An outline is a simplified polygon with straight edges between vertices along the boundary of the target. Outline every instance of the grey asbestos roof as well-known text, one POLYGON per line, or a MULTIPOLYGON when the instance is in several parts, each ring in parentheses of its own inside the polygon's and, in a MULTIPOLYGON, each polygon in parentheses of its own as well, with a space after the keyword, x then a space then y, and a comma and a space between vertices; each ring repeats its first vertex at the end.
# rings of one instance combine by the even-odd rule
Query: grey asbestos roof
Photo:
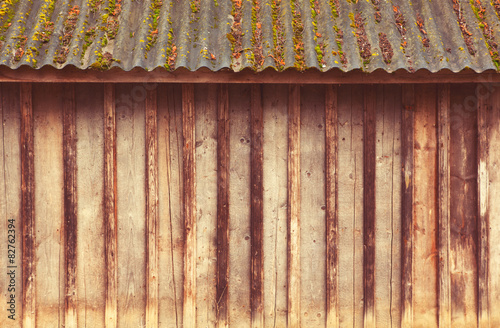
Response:
POLYGON ((182 66, 193 71, 205 66, 212 70, 229 69, 237 71, 247 68, 258 71, 272 66, 275 70, 316 68, 325 71, 335 68, 345 71, 359 69, 369 72, 380 69, 390 72, 403 68, 411 72, 424 68, 432 72, 447 69, 456 72, 469 68, 477 72, 496 68, 500 62, 497 40, 500 36, 500 0, 239 0, 58 0, 2 0, 0 7, 0 65, 15 68, 25 64, 37 68, 47 65, 62 68, 69 64, 82 69, 93 68, 102 70, 117 66, 127 71, 139 66, 149 71, 161 66, 171 71, 182 66))

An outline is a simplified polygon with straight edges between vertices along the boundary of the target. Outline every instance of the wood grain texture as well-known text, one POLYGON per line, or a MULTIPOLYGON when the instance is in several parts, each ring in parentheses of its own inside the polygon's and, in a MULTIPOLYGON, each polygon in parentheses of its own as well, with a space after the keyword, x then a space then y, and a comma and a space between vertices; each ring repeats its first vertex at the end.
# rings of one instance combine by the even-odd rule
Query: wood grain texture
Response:
POLYGON ((300 325, 304 327, 325 327, 326 321, 326 292, 325 288, 326 282, 326 229, 325 168, 326 164, 325 151, 325 99, 323 86, 301 86, 300 91, 300 176, 300 217, 299 221, 300 243, 298 247, 300 259, 300 325))
POLYGON ((264 123, 263 130, 263 190, 263 228, 265 232, 263 237, 264 259, 264 323, 264 327, 286 327, 287 317, 287 193, 287 154, 288 126, 287 121, 288 85, 269 85, 262 89, 263 97, 263 119, 264 123))
POLYGON ((194 85, 185 83, 182 87, 183 137, 183 183, 184 197, 183 201, 184 215, 185 242, 184 255, 184 276, 183 323, 184 327, 194 327, 196 323, 196 226, 196 183, 195 160, 195 119, 194 96, 194 85))
POLYGON ((402 111, 401 92, 401 87, 397 85, 380 85, 375 87, 377 95, 376 108, 376 133, 375 154, 376 158, 375 179, 376 192, 375 197, 376 204, 375 237, 376 242, 375 253, 375 315, 377 327, 400 327, 401 321, 401 195, 402 189, 401 160, 401 115, 402 111))
POLYGON ((451 310, 452 324, 456 327, 467 327, 476 326, 478 322, 477 313, 478 299, 477 295, 478 289, 477 269, 478 265, 477 252, 478 221, 477 184, 477 99, 474 92, 474 85, 453 85, 450 89, 450 117, 454 118, 458 116, 462 117, 462 125, 452 124, 450 128, 450 154, 449 158, 450 176, 450 272, 451 294, 451 310))
POLYGON ((252 328, 264 327, 263 296, 263 272, 264 268, 263 261, 263 174, 263 118, 262 95, 261 85, 251 85, 251 130, 250 134, 251 156, 251 181, 250 185, 251 211, 251 263, 250 267, 251 275, 251 284, 250 299, 252 315, 252 328))
POLYGON ((364 172, 363 199, 363 261, 364 269, 363 273, 364 299, 364 327, 375 327, 375 239, 376 203, 375 166, 376 120, 376 104, 377 96, 375 86, 368 86, 365 90, 364 101, 364 139, 363 168, 364 172))
POLYGON ((147 234, 146 241, 147 256, 146 267, 146 288, 147 292, 146 297, 146 327, 158 327, 159 314, 158 313, 159 284, 158 280, 159 276, 159 257, 158 252, 159 226, 158 205, 159 201, 158 188, 158 153, 157 94, 156 89, 147 90, 145 107, 146 125, 146 224, 146 230, 147 234))
POLYGON ((105 240, 104 203, 104 109, 104 88, 102 84, 76 84, 75 93, 77 140, 76 145, 77 167, 77 178, 78 208, 77 212, 78 224, 77 247, 77 313, 79 326, 88 327, 105 327, 106 287, 105 240))
POLYGON ((78 323, 77 319, 77 301, 78 297, 77 292, 77 236, 78 232, 77 217, 78 200, 77 195, 77 169, 76 146, 76 121, 75 90, 73 84, 66 84, 63 90, 63 150, 64 172, 64 238, 65 282, 64 286, 65 294, 65 318, 64 323, 65 327, 76 328, 78 323))
POLYGON ((65 279, 64 270, 64 226, 63 137, 63 128, 62 85, 52 84, 38 84, 33 86, 34 149, 35 203, 36 251, 35 250, 37 275, 45 278, 36 280, 35 288, 36 302, 36 325, 42 327, 63 325, 64 319, 64 283, 65 279))
POLYGON ((301 289, 300 242, 300 85, 289 85, 289 91, 288 114, 288 201, 287 227, 288 235, 287 239, 288 247, 288 326, 292 327, 296 327, 300 326, 300 319, 301 309, 300 305, 301 297, 301 289))
POLYGON ((413 327, 438 327, 438 252, 437 248, 438 242, 438 228, 437 217, 438 213, 437 196, 437 185, 438 181, 437 164, 438 155, 437 142, 437 127, 436 86, 431 85, 415 86, 414 139, 414 196, 413 223, 413 253, 412 257, 414 262, 412 278, 413 282, 412 294, 413 322, 413 327))
POLYGON ((251 132, 250 128, 251 114, 251 89, 249 85, 228 86, 229 106, 229 190, 229 211, 228 234, 229 253, 228 268, 228 314, 230 327, 251 327, 251 305, 250 301, 251 285, 251 274, 250 270, 251 260, 251 197, 250 193, 251 177, 251 132))
POLYGON ((115 86, 110 84, 105 84, 104 87, 104 207, 105 243, 106 287, 105 328, 113 328, 117 326, 117 277, 118 264, 117 261, 117 185, 116 150, 116 125, 115 102, 115 86))
POLYGON ((23 327, 35 327, 36 323, 35 318, 35 309, 36 305, 35 294, 36 275, 35 258, 35 205, 34 156, 33 123, 32 98, 32 84, 23 82, 20 86, 21 112, 21 187, 22 189, 21 214, 23 242, 22 247, 22 268, 23 266, 22 281, 23 327))
POLYGON ((22 288, 23 281, 22 264, 23 223, 21 219, 21 203, 22 199, 21 182, 21 121, 20 98, 20 84, 2 84, 0 91, 0 116, 1 120, 0 133, 2 140, 0 144, 0 186, 0 211, 3 219, 0 223, 0 229, 4 235, 4 241, 0 245, 0 252, 5 255, 0 258, 0 264, 6 271, 6 279, 0 279, 0 296, 6 303, 0 321, 0 326, 5 327, 20 328, 22 324, 23 297, 22 288), (11 268, 15 270, 16 275, 15 279, 7 274, 11 268), (11 299, 14 294, 15 304, 7 304, 11 299), (15 281, 15 290, 11 288, 15 281), (11 306, 16 308, 11 310, 11 306))
POLYGON ((229 206, 229 157, 230 153, 229 142, 230 135, 229 124, 229 103, 228 86, 222 83, 218 88, 217 127, 217 292, 216 296, 217 304, 217 327, 228 327, 228 268, 229 246, 228 242, 229 206))
POLYGON ((414 179, 414 120, 415 102, 414 85, 406 85, 402 87, 402 104, 403 108, 402 121, 402 192, 402 241, 401 245, 402 253, 402 296, 401 305, 402 316, 401 327, 412 327, 413 323, 413 260, 413 238, 414 234, 413 229, 414 224, 413 219, 414 208, 413 207, 414 201, 413 197, 414 179))
MULTIPOLYGON (((492 109, 490 92, 487 93, 488 98, 484 95, 478 96, 477 111, 478 142, 477 145, 477 169, 478 213, 478 224, 477 228, 478 232, 478 251, 477 253, 478 265, 477 269, 478 273, 478 327, 490 327, 490 307, 489 268, 489 246, 490 242, 489 237, 489 212, 490 208, 489 199, 489 154, 490 150, 488 129, 489 115, 492 109)), ((479 90, 477 86, 475 90, 479 90)))
POLYGON ((450 261, 450 160, 449 156, 450 152, 450 85, 440 85, 438 89, 438 171, 438 237, 439 275, 438 279, 439 293, 439 327, 447 327, 451 326, 451 302, 450 261))
POLYGON ((337 172, 338 132, 338 105, 337 101, 338 95, 338 86, 327 86, 325 89, 325 123, 326 127, 325 132, 326 151, 325 155, 326 163, 326 259, 326 318, 327 327, 339 327, 340 322, 339 311, 338 270, 338 177, 337 172))
POLYGON ((215 327, 217 323, 217 232, 217 122, 218 87, 215 83, 206 85, 196 85, 195 90, 196 122, 196 168, 197 190, 196 195, 197 213, 197 290, 196 294, 197 314, 197 327, 215 327))
POLYGON ((182 149, 183 145, 182 128, 182 98, 181 85, 158 85, 158 151, 159 165, 158 169, 159 177, 159 269, 160 273, 159 280, 160 287, 159 292, 159 323, 161 327, 182 327, 183 277, 183 257, 184 229, 182 203, 183 194, 182 175, 182 149))
POLYGON ((486 210, 488 214, 489 223, 488 248, 489 259, 488 266, 489 301, 491 306, 489 315, 490 327, 496 327, 500 326, 500 311, 496 311, 497 304, 500 304, 500 243, 498 242, 500 239, 500 202, 496 201, 500 198, 500 111, 497 109, 500 108, 500 88, 489 85, 491 97, 488 101, 491 105, 491 111, 489 111, 487 119, 488 145, 489 149, 487 166, 488 172, 488 206, 486 210))

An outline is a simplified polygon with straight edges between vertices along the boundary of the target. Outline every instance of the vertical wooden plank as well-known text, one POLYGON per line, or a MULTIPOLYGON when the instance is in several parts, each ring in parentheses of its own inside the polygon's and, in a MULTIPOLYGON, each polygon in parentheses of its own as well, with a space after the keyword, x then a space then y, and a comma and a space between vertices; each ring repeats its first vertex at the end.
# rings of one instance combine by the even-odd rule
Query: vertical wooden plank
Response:
POLYGON ((197 327, 215 327, 217 319, 216 305, 217 301, 216 293, 217 289, 217 214, 217 122, 217 84, 198 84, 195 88, 196 122, 196 184, 197 190, 196 194, 197 214, 197 290, 196 294, 197 314, 197 327))
POLYGON ((264 327, 286 327, 287 319, 287 232, 286 228, 287 216, 287 148, 288 130, 287 119, 288 85, 283 84, 277 85, 267 85, 262 89, 263 98, 263 172, 263 228, 265 233, 263 237, 264 285, 264 327))
POLYGON ((401 323, 400 314, 401 282, 401 244, 400 240, 401 224, 401 116, 401 87, 397 85, 377 85, 376 90, 377 95, 376 130, 376 145, 375 152, 376 158, 375 181, 376 190, 375 229, 375 316, 377 327, 399 327, 401 323))
POLYGON ((438 211, 437 202, 437 185, 438 181, 437 174, 437 132, 436 85, 418 85, 414 86, 415 101, 414 124, 414 174, 413 233, 413 286, 412 291, 413 323, 414 327, 438 327, 438 280, 438 273, 437 263, 438 259, 437 244, 438 229, 437 220, 438 211))
POLYGON ((184 255, 184 298, 183 303, 184 307, 183 316, 183 323, 184 327, 195 327, 196 323, 196 183, 195 160, 195 120, 194 97, 194 85, 185 83, 182 87, 183 134, 183 156, 184 214, 185 244, 184 255))
POLYGON ((77 231, 78 233, 77 218, 78 201, 77 194, 77 173, 76 150, 76 120, 75 93, 74 84, 64 84, 63 107, 64 114, 63 123, 63 150, 64 172, 64 223, 65 277, 65 318, 64 323, 65 327, 76 328, 77 326, 77 267, 77 231))
POLYGON ((338 119, 339 146, 338 151, 338 171, 339 197, 338 201, 339 229, 338 243, 339 265, 339 272, 343 272, 339 277, 339 314, 341 326, 356 327, 363 327, 363 275, 363 236, 362 232, 363 214, 363 110, 363 90, 360 86, 340 85, 338 103, 339 108, 338 119))
POLYGON ((158 249, 158 232, 159 228, 158 207, 158 169, 157 114, 157 96, 156 89, 147 90, 145 107, 146 125, 146 184, 147 188, 146 195, 146 231, 147 235, 146 240, 147 255, 146 268, 146 288, 147 292, 146 311, 146 327, 158 327, 158 300, 159 296, 158 291, 159 264, 158 249))
POLYGON ((159 210, 159 269, 160 273, 159 280, 160 287, 159 292, 159 322, 160 326, 182 327, 183 277, 183 250, 184 236, 182 208, 183 187, 182 182, 182 104, 181 85, 174 85, 160 84, 158 94, 158 121, 159 193, 160 197, 159 210))
POLYGON ((0 246, 0 253, 4 254, 0 260, 0 266, 6 270, 6 277, 0 280, 1 296, 5 306, 0 319, 0 326, 18 328, 22 326, 23 295, 22 290, 23 279, 22 264, 23 223, 21 219, 21 119, 19 84, 5 83, 0 86, 0 116, 1 120, 0 133, 2 140, 0 144, 0 165, 2 172, 0 176, 0 209, 3 219, 0 225, 4 242, 0 246))
POLYGON ((217 112, 217 196, 217 292, 216 296, 217 304, 217 327, 228 327, 228 268, 229 246, 228 240, 229 202, 229 151, 230 134, 229 125, 229 104, 228 87, 226 84, 218 85, 219 93, 217 112))
POLYGON ((301 312, 300 305, 300 276, 300 183, 300 86, 295 84, 289 86, 288 121, 289 128, 288 137, 288 212, 287 225, 288 235, 287 239, 288 247, 288 327, 296 327, 300 326, 300 316, 301 312))
MULTIPOLYGON (((478 97, 477 112, 478 139, 477 150, 477 181, 478 185, 477 189, 478 193, 478 251, 477 255, 478 263, 478 327, 490 327, 490 309, 489 296, 490 292, 489 285, 489 252, 488 248, 490 243, 489 240, 489 211, 490 207, 489 200, 489 167, 489 142, 488 127, 489 113, 492 107, 490 104, 491 100, 484 97, 478 97)), ((475 88, 478 90, 479 86, 475 88)))
POLYGON ((250 298, 252 315, 252 328, 264 327, 263 298, 263 233, 263 148, 263 114, 261 85, 255 84, 251 86, 251 139, 250 143, 251 147, 251 182, 250 186, 251 210, 251 284, 250 298))
POLYGON ((250 190, 251 170, 250 166, 251 162, 251 134, 250 130, 251 110, 251 85, 232 85, 228 87, 229 105, 229 130, 229 195, 229 203, 228 242, 229 248, 228 273, 228 314, 230 327, 251 327, 251 305, 250 301, 251 285, 251 273, 250 269, 251 261, 251 199, 250 190))
POLYGON ((450 177, 450 244, 451 316, 452 324, 456 327, 469 327, 477 325, 477 293, 478 289, 477 270, 477 217, 478 213, 477 190, 477 99, 474 93, 474 84, 454 84, 450 89, 450 112, 451 118, 461 114, 462 120, 461 126, 454 124, 450 126, 450 153, 449 157, 450 177))
POLYGON ((20 86, 21 112, 21 178, 22 198, 21 205, 22 237, 22 265, 23 269, 22 276, 22 281, 23 327, 35 327, 36 323, 35 312, 36 303, 35 294, 36 275, 35 258, 35 201, 34 160, 34 136, 32 102, 32 84, 23 82, 20 86))
POLYGON ((415 103, 414 86, 410 84, 402 87, 402 103, 403 107, 402 122, 402 179, 402 242, 401 246, 402 252, 402 300, 401 304, 402 308, 402 319, 401 323, 402 327, 413 327, 413 276, 412 278, 413 270, 413 212, 414 162, 414 109, 415 103))
POLYGON ((364 243, 363 252, 363 260, 364 269, 363 273, 364 297, 364 327, 375 327, 375 224, 376 202, 375 195, 375 161, 376 123, 376 106, 377 96, 375 86, 369 86, 365 88, 364 127, 364 141, 363 168, 364 172, 363 199, 363 239, 364 243))
POLYGON ((500 239, 500 202, 496 201, 500 198, 500 90, 497 86, 492 92, 491 99, 488 100, 491 102, 491 111, 489 111, 487 120, 488 146, 490 151, 488 153, 488 164, 487 168, 488 172, 488 206, 486 210, 488 215, 489 223, 488 253, 489 257, 488 268, 489 299, 491 308, 489 313, 490 317, 490 327, 500 327, 500 311, 494 311, 500 303, 500 243, 498 242, 500 239))
POLYGON ((325 90, 326 146, 326 239, 326 303, 327 327, 339 327, 338 276, 338 182, 337 176, 338 122, 337 116, 338 110, 337 100, 338 94, 338 87, 327 85, 325 90))
POLYGON ((146 179, 146 130, 145 106, 148 93, 143 84, 119 84, 115 86, 116 112, 116 131, 117 203, 117 216, 118 228, 117 233, 118 255, 117 290, 118 300, 117 304, 118 322, 118 327, 133 327, 144 326, 146 322, 146 307, 147 301, 146 274, 145 270, 148 253, 146 246, 146 188, 148 187, 146 179), (130 103, 117 104, 120 99, 125 99, 129 96, 133 99, 130 103))
POLYGON ((113 328, 117 326, 117 272, 118 268, 117 261, 117 194, 116 145, 116 125, 115 102, 115 86, 111 84, 105 84, 104 87, 104 213, 105 235, 105 254, 106 276, 106 292, 105 325, 106 328, 113 328))
POLYGON ((104 130, 104 88, 102 84, 75 84, 76 123, 77 133, 76 153, 77 159, 77 182, 78 204, 77 217, 78 223, 77 246, 77 311, 79 327, 105 327, 106 291, 106 278, 107 274, 105 260, 105 237, 104 206, 104 130))
POLYGON ((438 234, 439 268, 439 327, 447 327, 451 326, 451 305, 450 258, 450 161, 449 157, 450 151, 450 85, 438 85, 438 220, 439 230, 438 234))
POLYGON ((306 327, 326 327, 326 292, 325 288, 326 282, 326 233, 325 164, 325 90, 323 86, 305 85, 300 88, 300 169, 300 186, 299 197, 301 211, 299 220, 300 242, 297 248, 300 258, 300 325, 306 327))
POLYGON ((37 279, 35 287, 36 304, 36 325, 43 327, 63 326, 64 314, 64 249, 62 245, 64 240, 63 223, 64 212, 63 151, 63 130, 62 85, 56 84, 35 84, 33 88, 34 145, 35 201, 36 253, 36 274, 44 279, 37 279))

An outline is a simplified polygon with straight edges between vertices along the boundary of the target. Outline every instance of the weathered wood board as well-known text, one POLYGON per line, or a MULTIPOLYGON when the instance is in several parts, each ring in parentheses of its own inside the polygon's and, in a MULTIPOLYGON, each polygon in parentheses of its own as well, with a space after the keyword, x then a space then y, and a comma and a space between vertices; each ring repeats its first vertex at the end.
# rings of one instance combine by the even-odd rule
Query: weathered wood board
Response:
POLYGON ((118 327, 136 327, 145 324, 146 291, 145 286, 146 249, 145 230, 145 141, 145 111, 144 111, 146 92, 145 88, 140 84, 116 85, 115 96, 117 100, 116 111, 116 150, 117 190, 118 254, 118 327), (129 101, 117 102, 122 99, 129 99, 129 101), (127 247, 120 247, 127 244, 127 247))
POLYGON ((77 212, 78 222, 77 249, 77 285, 78 291, 77 314, 79 327, 94 326, 104 326, 105 308, 106 274, 104 270, 105 260, 103 251, 105 242, 104 233, 103 198, 104 179, 103 174, 104 162, 103 87, 99 84, 94 85, 75 85, 75 99, 77 115, 76 120, 78 141, 77 142, 77 186, 78 208, 77 212))
POLYGON ((63 210, 63 129, 62 118, 63 114, 62 101, 62 86, 57 84, 35 84, 33 88, 34 149, 35 195, 36 259, 36 275, 43 278, 36 280, 36 325, 42 327, 54 327, 63 325, 64 313, 64 272, 63 219, 64 215, 63 210), (50 93, 51 97, 47 97, 50 93))

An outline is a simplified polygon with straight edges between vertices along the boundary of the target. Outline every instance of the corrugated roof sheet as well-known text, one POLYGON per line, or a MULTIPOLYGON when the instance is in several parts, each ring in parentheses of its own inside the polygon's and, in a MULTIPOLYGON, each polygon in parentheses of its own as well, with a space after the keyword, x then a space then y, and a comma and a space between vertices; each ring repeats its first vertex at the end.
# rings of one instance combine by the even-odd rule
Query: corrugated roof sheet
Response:
POLYGON ((435 72, 445 68, 455 72, 468 68, 478 72, 497 68, 500 62, 497 40, 500 36, 500 0, 391 0, 150 0, 58 0, 31 1, 27 0, 2 0, 0 7, 0 63, 11 68, 27 65, 37 68, 48 65, 60 68, 70 64, 82 69, 92 68, 101 69, 117 66, 126 71, 138 66, 150 71, 160 66, 170 70, 181 67, 191 70, 207 67, 212 70, 227 68, 237 71, 248 68, 258 71, 271 67, 280 70, 291 68, 302 70, 314 67, 323 71, 338 68, 344 71, 359 69, 369 72, 380 69, 392 72, 402 68, 411 71, 425 69, 435 72))

